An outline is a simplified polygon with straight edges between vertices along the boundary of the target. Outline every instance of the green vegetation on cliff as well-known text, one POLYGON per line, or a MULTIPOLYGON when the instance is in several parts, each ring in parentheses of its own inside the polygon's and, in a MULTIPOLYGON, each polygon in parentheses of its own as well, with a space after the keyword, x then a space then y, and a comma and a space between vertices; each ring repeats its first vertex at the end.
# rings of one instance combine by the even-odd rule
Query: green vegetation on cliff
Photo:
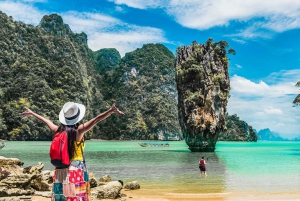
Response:
POLYGON ((62 18, 55 14, 43 17, 39 25, 36 27, 15 21, 0 11, 0 138, 11 140, 52 140, 52 134, 44 124, 32 118, 21 120, 20 113, 24 111, 25 106, 58 124, 58 113, 65 102, 70 101, 78 102, 87 106, 87 112, 83 122, 108 109, 112 103, 117 102, 117 106, 127 114, 123 117, 112 116, 95 127, 88 137, 108 139, 157 139, 159 134, 179 134, 180 130, 177 115, 177 110, 174 69, 174 55, 164 46, 160 44, 151 44, 145 45, 141 48, 126 54, 122 61, 118 51, 112 48, 102 49, 93 53, 87 46, 87 37, 85 33, 76 34, 72 32, 68 25, 64 24, 62 18))
MULTIPOLYGON (((100 89, 101 93, 102 94, 104 99, 109 101, 111 100, 113 91, 112 90, 113 86, 110 82, 110 78, 118 64, 120 63, 121 59, 120 53, 114 48, 105 48, 94 52, 90 49, 90 56, 93 62, 93 65, 96 70, 96 74, 93 75, 94 79, 95 77, 97 81, 97 88, 100 89)), ((98 103, 97 107, 102 107, 98 103)))
POLYGON ((106 88, 109 92, 105 100, 110 100, 110 102, 117 101, 119 106, 126 114, 124 118, 113 118, 109 119, 101 125, 104 131, 110 130, 109 132, 105 132, 105 136, 111 139, 119 138, 120 139, 158 139, 159 135, 166 134, 180 134, 180 129, 177 114, 177 108, 176 97, 174 63, 175 59, 173 54, 164 46, 160 44, 148 44, 132 52, 127 53, 121 60, 120 64, 116 68, 114 72, 109 75, 106 80, 107 85, 111 86, 106 88), (111 125, 117 125, 113 128, 111 125))
POLYGON ((92 59, 94 63, 95 69, 96 69, 98 73, 103 74, 107 72, 107 71, 111 71, 115 69, 116 66, 120 63, 121 59, 120 53, 114 48, 105 48, 94 52, 90 50, 90 54, 92 59))
MULTIPOLYGON (((40 122, 33 119, 21 119, 19 114, 24 111, 25 106, 50 119, 58 124, 58 114, 63 104, 68 101, 74 101, 82 103, 87 106, 89 112, 96 102, 102 101, 102 97, 95 84, 96 82, 92 75, 96 73, 89 57, 85 34, 74 34, 63 22, 60 16, 56 15, 46 16, 42 19, 40 25, 36 27, 15 21, 11 18, 7 17, 4 13, 0 12, 0 44, 1 48, 0 55, 0 138, 21 140, 32 139, 52 139, 52 134, 47 127, 40 122)), ((91 118, 93 114, 87 113, 86 118, 91 118)))
POLYGON ((258 136, 257 135, 253 129, 252 126, 248 125, 245 121, 241 120, 236 114, 232 115, 230 115, 226 114, 225 120, 226 130, 220 133, 218 139, 218 141, 246 141, 255 142, 258 140, 258 136))
MULTIPOLYGON (((300 105, 300 95, 299 93, 293 102, 294 105, 300 105)), ((300 87, 300 81, 299 81, 296 83, 296 87, 300 87)))

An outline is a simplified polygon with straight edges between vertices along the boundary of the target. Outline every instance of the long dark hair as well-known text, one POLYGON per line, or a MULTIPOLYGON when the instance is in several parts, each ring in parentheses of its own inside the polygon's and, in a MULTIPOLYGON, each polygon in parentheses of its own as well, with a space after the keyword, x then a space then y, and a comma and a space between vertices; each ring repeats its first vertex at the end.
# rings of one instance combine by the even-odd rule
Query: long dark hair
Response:
MULTIPOLYGON (((79 125, 78 123, 74 125, 67 125, 61 124, 58 128, 56 132, 56 133, 65 131, 67 133, 68 139, 68 152, 70 159, 71 160, 74 156, 75 149, 75 145, 77 129, 79 125)), ((84 142, 84 137, 83 140, 79 143, 84 142)))

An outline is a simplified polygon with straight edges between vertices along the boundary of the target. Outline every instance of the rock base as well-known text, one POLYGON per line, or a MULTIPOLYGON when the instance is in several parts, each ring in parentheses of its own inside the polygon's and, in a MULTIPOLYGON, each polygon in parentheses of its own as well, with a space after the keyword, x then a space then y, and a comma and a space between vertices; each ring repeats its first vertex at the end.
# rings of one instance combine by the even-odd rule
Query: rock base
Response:
POLYGON ((211 148, 194 147, 190 147, 188 148, 192 151, 190 152, 214 152, 215 150, 216 149, 211 147, 211 148))

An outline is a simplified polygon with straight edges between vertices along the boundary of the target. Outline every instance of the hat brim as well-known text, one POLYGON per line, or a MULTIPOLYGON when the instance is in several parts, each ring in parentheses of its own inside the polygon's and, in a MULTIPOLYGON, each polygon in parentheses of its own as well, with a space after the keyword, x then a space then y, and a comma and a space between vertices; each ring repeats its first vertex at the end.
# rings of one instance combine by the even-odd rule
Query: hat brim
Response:
POLYGON ((59 115, 59 119, 60 123, 64 124, 65 125, 73 125, 77 123, 81 120, 82 120, 85 114, 86 109, 84 105, 76 103, 75 103, 78 107, 80 111, 80 113, 78 117, 74 119, 70 120, 65 119, 63 109, 60 111, 59 115))

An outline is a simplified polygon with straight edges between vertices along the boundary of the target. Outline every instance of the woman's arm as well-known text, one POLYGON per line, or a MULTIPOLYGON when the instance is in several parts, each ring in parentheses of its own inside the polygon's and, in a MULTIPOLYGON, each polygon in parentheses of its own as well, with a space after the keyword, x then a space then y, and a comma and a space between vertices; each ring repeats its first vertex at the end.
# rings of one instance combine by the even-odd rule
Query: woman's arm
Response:
POLYGON ((26 118, 27 116, 27 118, 31 116, 33 116, 38 119, 42 121, 47 124, 47 126, 52 130, 50 131, 56 132, 56 131, 58 128, 59 127, 54 124, 49 120, 37 114, 28 108, 26 107, 25 106, 26 110, 26 111, 21 114, 21 116, 26 118))
POLYGON ((122 112, 117 108, 115 102, 110 109, 100 114, 96 117, 83 124, 79 125, 77 132, 76 141, 81 141, 82 138, 84 134, 85 133, 92 129, 97 123, 105 119, 111 115, 111 114, 116 113, 123 117, 124 113, 122 112))

